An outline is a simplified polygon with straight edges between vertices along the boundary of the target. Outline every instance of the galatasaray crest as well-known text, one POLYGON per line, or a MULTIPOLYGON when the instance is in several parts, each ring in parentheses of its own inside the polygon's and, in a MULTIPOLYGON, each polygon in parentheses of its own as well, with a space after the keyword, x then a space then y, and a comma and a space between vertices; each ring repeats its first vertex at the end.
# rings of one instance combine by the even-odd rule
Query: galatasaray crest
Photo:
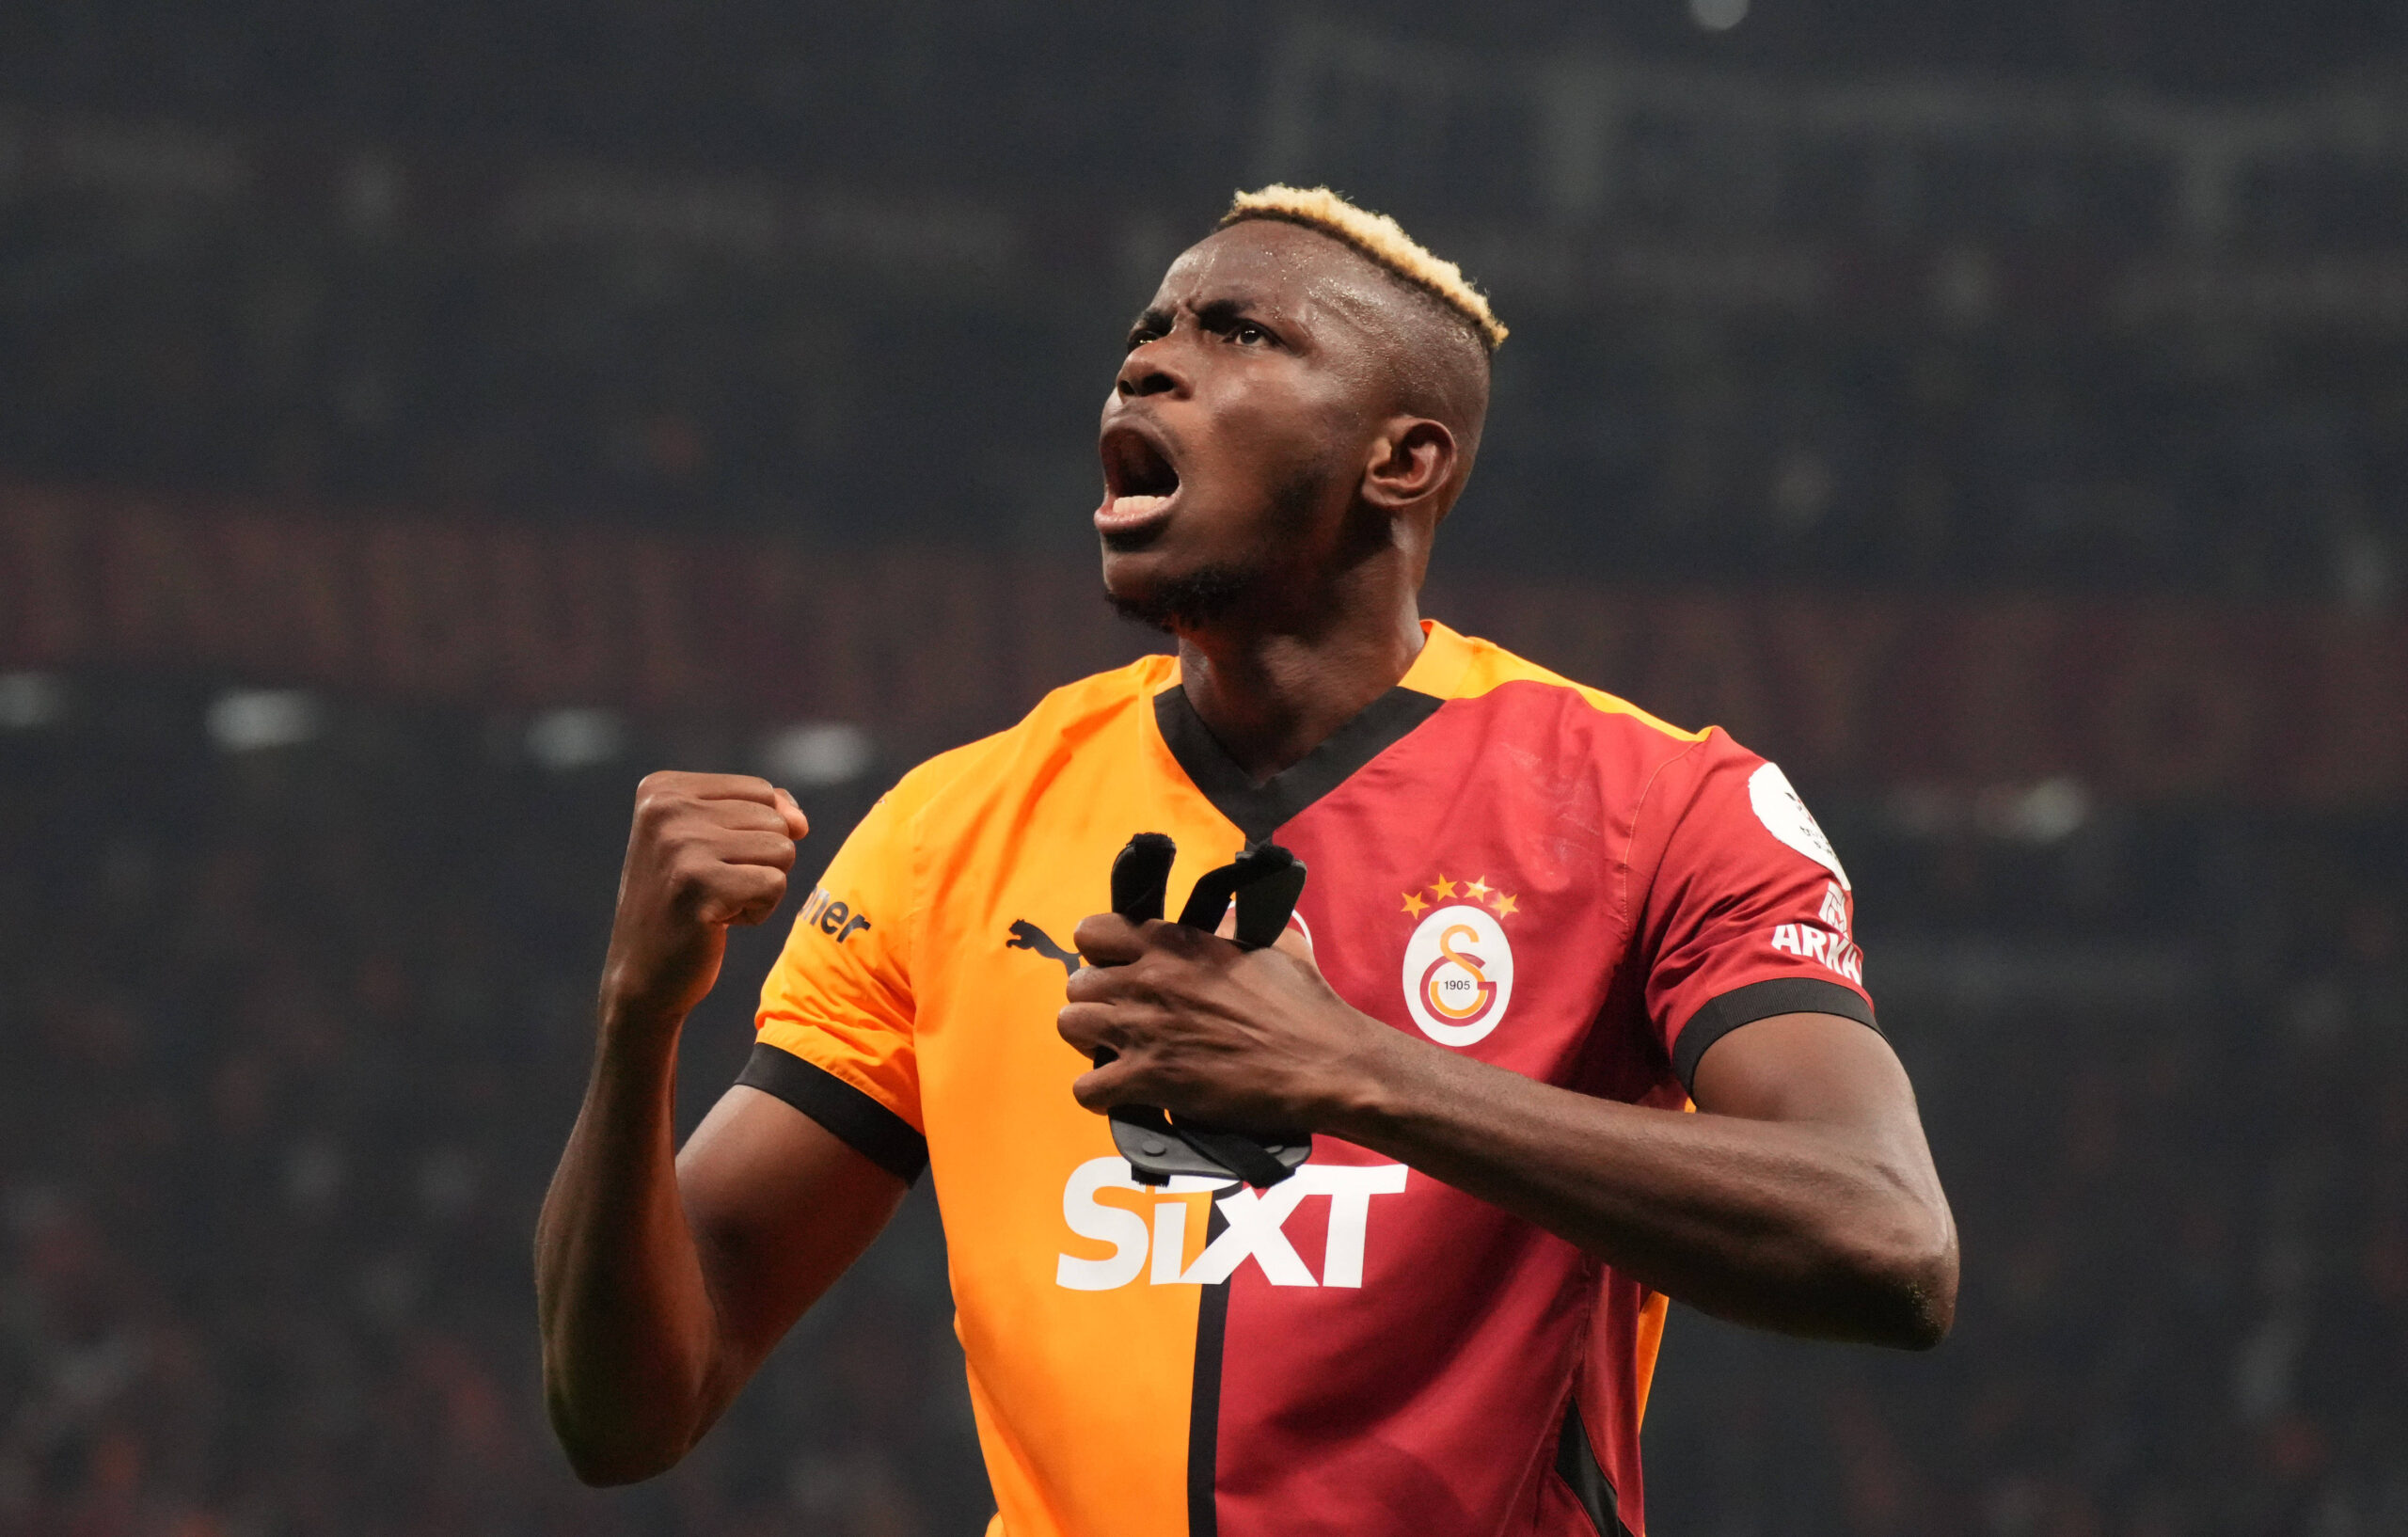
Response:
POLYGON ((1495 889, 1482 878, 1460 883, 1442 875, 1431 884, 1404 895, 1403 911, 1418 921, 1405 948, 1402 982, 1409 1012, 1423 1033, 1443 1045, 1460 1047, 1478 1042, 1497 1027, 1511 1001, 1514 962, 1502 920, 1516 911, 1516 898, 1495 889))

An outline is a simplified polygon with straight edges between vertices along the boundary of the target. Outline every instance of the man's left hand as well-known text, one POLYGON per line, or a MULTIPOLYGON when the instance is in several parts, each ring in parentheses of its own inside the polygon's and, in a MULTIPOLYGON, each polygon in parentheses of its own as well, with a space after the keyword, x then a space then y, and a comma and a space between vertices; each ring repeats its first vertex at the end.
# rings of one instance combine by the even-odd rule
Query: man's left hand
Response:
POLYGON ((1291 927, 1273 947, 1247 953, 1229 940, 1165 920, 1137 924, 1108 912, 1085 919, 1073 940, 1086 964, 1070 977, 1057 1025, 1065 1040, 1091 1060, 1099 1049, 1110 1049, 1116 1059, 1077 1078, 1071 1088, 1080 1105, 1099 1113, 1119 1104, 1146 1104, 1234 1129, 1265 1133, 1312 1131, 1361 1095, 1372 1080, 1371 1058, 1396 1033, 1344 1003, 1317 970, 1308 940, 1291 927))

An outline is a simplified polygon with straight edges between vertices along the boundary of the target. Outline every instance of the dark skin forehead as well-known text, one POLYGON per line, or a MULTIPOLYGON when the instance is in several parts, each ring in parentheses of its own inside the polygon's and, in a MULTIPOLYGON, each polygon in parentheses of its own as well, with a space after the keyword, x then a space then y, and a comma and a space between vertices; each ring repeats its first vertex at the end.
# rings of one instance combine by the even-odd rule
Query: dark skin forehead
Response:
POLYGON ((1306 360, 1338 373, 1363 389, 1368 413, 1409 412, 1445 421, 1467 450, 1476 442, 1488 400, 1488 362, 1485 349, 1445 306, 1336 238, 1292 222, 1252 218, 1218 230, 1174 260, 1152 302, 1133 327, 1132 338, 1168 331, 1183 311, 1212 330, 1250 318, 1271 327, 1306 360))

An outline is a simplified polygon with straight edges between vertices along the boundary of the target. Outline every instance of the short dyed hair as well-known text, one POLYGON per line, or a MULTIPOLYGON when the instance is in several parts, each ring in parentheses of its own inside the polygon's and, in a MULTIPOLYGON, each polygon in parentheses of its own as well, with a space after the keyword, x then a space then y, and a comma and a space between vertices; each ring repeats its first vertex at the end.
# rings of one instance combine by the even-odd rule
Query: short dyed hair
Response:
POLYGON ((1392 217, 1364 209, 1325 186, 1302 188, 1275 183, 1251 192, 1240 192, 1217 226, 1224 229, 1247 220, 1269 219, 1296 224, 1328 235, 1442 304, 1469 328, 1487 352, 1493 353, 1509 335, 1485 296, 1465 278, 1457 263, 1439 258, 1411 238, 1392 217))

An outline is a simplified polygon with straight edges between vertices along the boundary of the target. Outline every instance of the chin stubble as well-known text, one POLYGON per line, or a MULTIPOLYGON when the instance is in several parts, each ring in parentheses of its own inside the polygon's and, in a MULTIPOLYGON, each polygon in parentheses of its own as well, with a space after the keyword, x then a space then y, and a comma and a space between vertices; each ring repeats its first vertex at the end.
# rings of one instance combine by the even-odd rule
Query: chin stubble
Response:
POLYGON ((1163 580, 1142 594, 1127 597, 1105 590, 1105 598, 1121 617, 1168 634, 1210 625, 1228 617, 1263 587, 1285 551, 1308 526, 1329 467, 1318 465, 1299 471, 1275 491, 1263 537, 1245 560, 1210 564, 1163 580))
POLYGON ((1156 583, 1141 595, 1126 596, 1105 590, 1105 597, 1119 616, 1168 634, 1211 625, 1234 611, 1258 583, 1259 567, 1225 564, 1205 567, 1156 583))

